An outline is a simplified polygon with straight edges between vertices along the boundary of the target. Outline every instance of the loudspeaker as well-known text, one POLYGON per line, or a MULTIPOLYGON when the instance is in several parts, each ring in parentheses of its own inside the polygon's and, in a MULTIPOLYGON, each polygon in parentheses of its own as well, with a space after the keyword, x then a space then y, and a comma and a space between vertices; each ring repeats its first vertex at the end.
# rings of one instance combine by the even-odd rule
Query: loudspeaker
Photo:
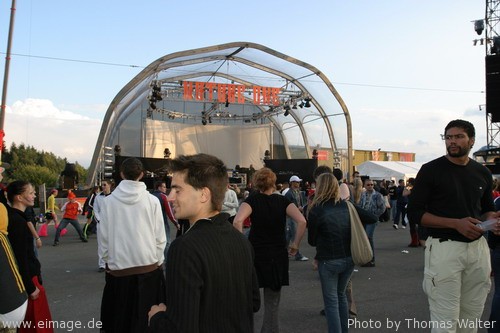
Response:
POLYGON ((488 55, 485 60, 486 66, 486 108, 487 112, 491 114, 492 122, 500 122, 500 55, 488 55))

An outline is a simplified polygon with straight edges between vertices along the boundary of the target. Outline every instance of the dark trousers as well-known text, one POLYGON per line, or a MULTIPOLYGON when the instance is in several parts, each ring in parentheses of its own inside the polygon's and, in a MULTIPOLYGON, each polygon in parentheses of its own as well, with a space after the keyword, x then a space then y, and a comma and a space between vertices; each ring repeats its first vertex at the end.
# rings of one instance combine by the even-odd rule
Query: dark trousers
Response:
POLYGON ((393 224, 399 225, 400 218, 401 220, 402 225, 406 226, 405 218, 406 214, 406 204, 408 203, 400 203, 398 202, 396 206, 396 214, 394 219, 393 224))
POLYGON ((148 313, 152 305, 156 305, 160 303, 165 303, 165 295, 166 295, 164 274, 162 270, 159 268, 152 272, 121 277, 116 277, 106 272, 106 283, 104 288, 101 306, 101 314, 102 328, 101 332, 112 333, 125 333, 148 332, 148 313))

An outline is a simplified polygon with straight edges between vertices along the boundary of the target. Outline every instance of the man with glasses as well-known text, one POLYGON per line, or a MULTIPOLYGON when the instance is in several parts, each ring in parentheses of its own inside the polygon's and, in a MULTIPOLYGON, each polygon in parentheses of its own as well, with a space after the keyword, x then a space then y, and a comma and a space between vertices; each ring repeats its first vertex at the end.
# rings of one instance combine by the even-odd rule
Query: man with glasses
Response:
MULTIPOLYGON (((423 165, 417 175, 408 206, 408 215, 411 222, 426 227, 429 236, 426 242, 423 288, 428 297, 430 312, 430 320, 437 323, 431 332, 477 332, 478 324, 468 330, 460 329, 458 323, 471 322, 480 320, 491 283, 490 278, 491 269, 489 251, 486 239, 482 236, 484 231, 476 224, 491 219, 498 219, 500 213, 496 213, 492 198, 492 173, 484 166, 469 158, 469 154, 475 142, 475 128, 470 122, 463 120, 453 120, 446 126, 444 136, 447 154, 423 165)), ((493 231, 497 235, 500 230, 497 221, 493 231)), ((500 323, 491 322, 496 326, 500 323)))
MULTIPOLYGON (((369 178, 365 180, 364 186, 366 190, 361 194, 360 204, 361 208, 365 209, 373 214, 378 218, 383 214, 386 208, 385 201, 382 195, 374 189, 374 181, 369 178)), ((362 266, 364 267, 375 267, 375 262, 374 239, 374 233, 375 229, 379 222, 374 223, 365 225, 365 229, 373 252, 373 257, 371 261, 362 266)))
POLYGON ((105 197, 111 194, 112 180, 102 180, 101 187, 102 191, 96 197, 94 203, 93 210, 95 218, 97 223, 96 227, 96 231, 98 251, 98 272, 103 273, 105 270, 105 263, 102 257, 101 238, 99 229, 100 221, 101 217, 99 215, 102 209, 103 203, 105 197))

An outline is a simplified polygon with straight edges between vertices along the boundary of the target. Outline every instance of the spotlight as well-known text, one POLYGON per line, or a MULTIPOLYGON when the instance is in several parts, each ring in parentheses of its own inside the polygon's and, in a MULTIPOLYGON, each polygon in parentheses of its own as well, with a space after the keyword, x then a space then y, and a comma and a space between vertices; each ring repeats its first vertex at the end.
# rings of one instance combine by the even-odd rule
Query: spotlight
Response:
POLYGON ((297 109, 297 102, 294 102, 292 108, 293 109, 297 109))
POLYGON ((120 144, 119 146, 118 144, 114 146, 115 157, 116 156, 120 156, 121 152, 121 149, 120 144))
POLYGON ((209 123, 212 123, 212 117, 209 117, 208 120, 209 123))
POLYGON ((303 108, 304 107, 304 103, 302 100, 301 103, 299 105, 300 108, 303 108))
POLYGON ((311 98, 307 97, 309 98, 305 98, 304 100, 305 102, 304 107, 308 108, 311 107, 310 101, 311 103, 311 98))
POLYGON ((271 158, 271 154, 269 150, 265 150, 264 156, 264 160, 269 160, 271 158))
POLYGON ((480 35, 481 35, 484 29, 484 20, 476 20, 474 23, 474 28, 477 34, 480 35))
POLYGON ((161 101, 162 100, 161 93, 161 86, 155 85, 154 85, 152 89, 152 97, 156 99, 157 101, 161 101))
POLYGON ((226 98, 225 106, 226 108, 230 105, 227 95, 226 98))
POLYGON ((285 110, 284 115, 285 117, 289 115, 290 113, 290 107, 289 105, 285 105, 284 110, 285 110))
POLYGON ((207 125, 207 121, 204 119, 202 119, 202 123, 204 126, 207 125))
POLYGON ((151 107, 149 108, 153 110, 157 109, 155 102, 150 101, 149 106, 151 107))
POLYGON ((169 149, 170 148, 165 148, 164 153, 164 157, 165 159, 169 159, 171 155, 171 153, 169 149))

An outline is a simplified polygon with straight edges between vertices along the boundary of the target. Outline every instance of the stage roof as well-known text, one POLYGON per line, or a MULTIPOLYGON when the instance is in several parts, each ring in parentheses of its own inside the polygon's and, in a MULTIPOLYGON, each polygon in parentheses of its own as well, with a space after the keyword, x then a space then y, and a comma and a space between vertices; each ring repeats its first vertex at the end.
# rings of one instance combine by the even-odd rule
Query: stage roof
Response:
POLYGON ((96 184, 96 175, 101 169, 103 148, 119 143, 120 130, 125 121, 139 109, 144 109, 144 118, 157 119, 160 114, 162 120, 177 123, 209 126, 213 123, 226 125, 267 124, 279 133, 277 141, 285 147, 286 158, 293 158, 288 145, 302 145, 305 150, 305 157, 310 159, 314 148, 328 149, 332 152, 342 148, 348 152, 345 157, 349 171, 352 167, 352 125, 347 107, 329 79, 317 68, 307 63, 259 44, 247 42, 234 42, 173 53, 155 60, 120 90, 109 106, 100 131, 89 172, 89 184, 96 184), (229 89, 221 96, 219 83, 224 87, 241 87, 240 96, 244 96, 244 101, 235 99, 234 95, 228 100, 229 89), (162 99, 158 100, 153 96, 155 109, 151 109, 152 94, 155 86, 162 99), (266 100, 265 95, 269 89, 280 92, 270 100, 266 100), (192 96, 186 97, 186 85, 199 88, 189 92, 192 96), (202 97, 196 95, 202 88, 206 90, 202 97))

